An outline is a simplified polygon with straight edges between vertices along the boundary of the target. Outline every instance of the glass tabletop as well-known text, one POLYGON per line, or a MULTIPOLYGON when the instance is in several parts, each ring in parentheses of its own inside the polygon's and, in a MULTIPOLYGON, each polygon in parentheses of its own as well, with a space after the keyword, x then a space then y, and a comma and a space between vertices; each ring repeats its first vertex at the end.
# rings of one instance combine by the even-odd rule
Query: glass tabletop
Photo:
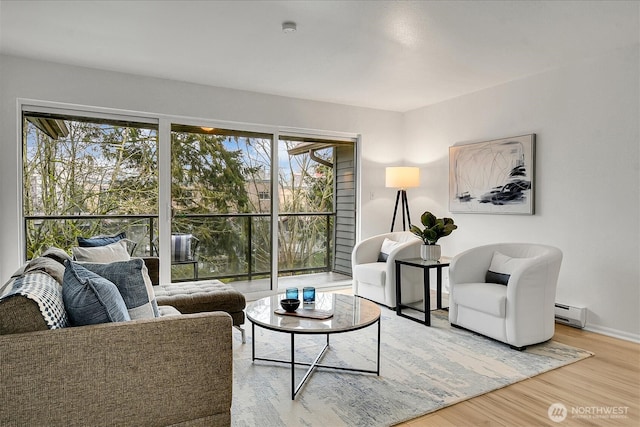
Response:
POLYGON ((420 266, 427 267, 448 266, 452 258, 447 257, 443 257, 438 260, 425 260, 421 258, 400 259, 396 259, 396 262, 409 265, 420 266))
POLYGON ((299 333, 303 334, 344 332, 363 328, 377 321, 380 317, 380 308, 374 303, 363 298, 340 294, 317 292, 315 304, 301 304, 298 311, 311 310, 331 311, 334 315, 326 319, 315 319, 274 313, 276 309, 280 309, 280 300, 285 298, 284 293, 268 297, 249 303, 246 308, 246 317, 255 324, 273 330, 299 333))

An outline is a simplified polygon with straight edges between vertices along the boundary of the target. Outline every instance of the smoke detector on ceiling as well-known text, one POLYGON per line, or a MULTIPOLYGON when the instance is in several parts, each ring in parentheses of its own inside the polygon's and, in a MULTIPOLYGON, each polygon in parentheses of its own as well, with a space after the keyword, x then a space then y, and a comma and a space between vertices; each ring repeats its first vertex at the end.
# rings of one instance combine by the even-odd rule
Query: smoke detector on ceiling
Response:
POLYGON ((297 25, 295 22, 291 21, 287 21, 282 23, 282 31, 285 33, 292 33, 296 31, 297 29, 297 25))

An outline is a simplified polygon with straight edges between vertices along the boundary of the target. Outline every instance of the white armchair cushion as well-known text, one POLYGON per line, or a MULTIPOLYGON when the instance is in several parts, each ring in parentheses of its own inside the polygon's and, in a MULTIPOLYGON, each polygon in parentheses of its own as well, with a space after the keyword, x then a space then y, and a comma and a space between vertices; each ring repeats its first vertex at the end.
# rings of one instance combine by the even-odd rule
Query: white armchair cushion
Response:
POLYGON ((462 306, 466 307, 502 318, 506 317, 506 312, 507 290, 505 286, 493 283, 465 283, 456 285, 455 297, 456 295, 456 303, 462 306))
POLYGON ((359 280, 365 283, 374 285, 384 287, 386 282, 386 277, 387 265, 382 262, 376 262, 374 263, 360 264, 356 266, 355 273, 359 280))

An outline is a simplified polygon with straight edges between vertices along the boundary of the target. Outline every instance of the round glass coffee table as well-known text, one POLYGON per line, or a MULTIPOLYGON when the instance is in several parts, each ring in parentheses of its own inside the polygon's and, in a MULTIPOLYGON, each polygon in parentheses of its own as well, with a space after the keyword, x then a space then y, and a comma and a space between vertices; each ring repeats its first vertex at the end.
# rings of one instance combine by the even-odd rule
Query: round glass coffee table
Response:
POLYGON ((258 360, 290 364, 291 368, 291 393, 292 401, 316 368, 327 368, 354 372, 379 374, 380 369, 380 308, 374 303, 363 298, 347 295, 318 292, 316 296, 316 301, 312 304, 301 304, 295 315, 281 314, 275 312, 280 309, 280 300, 286 297, 282 294, 264 298, 248 304, 246 308, 246 315, 252 326, 252 361, 258 360), (329 347, 329 336, 333 334, 355 331, 377 323, 378 327, 377 336, 377 356, 376 369, 361 369, 348 367, 330 366, 319 363, 329 347), (290 360, 286 360, 256 357, 255 350, 255 325, 265 329, 290 334, 291 344, 290 360), (307 362, 295 361, 295 337, 299 334, 326 334, 326 343, 313 362, 307 362), (295 365, 310 367, 297 386, 295 382, 295 365))

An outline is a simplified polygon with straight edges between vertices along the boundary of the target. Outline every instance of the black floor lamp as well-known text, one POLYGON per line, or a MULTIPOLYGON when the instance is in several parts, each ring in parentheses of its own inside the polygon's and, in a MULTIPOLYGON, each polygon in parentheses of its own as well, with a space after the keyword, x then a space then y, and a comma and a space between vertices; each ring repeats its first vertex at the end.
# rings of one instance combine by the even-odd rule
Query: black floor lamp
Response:
POLYGON ((419 186, 419 167, 386 167, 386 188, 398 188, 391 227, 391 232, 393 232, 398 209, 398 203, 401 203, 403 231, 406 231, 406 224, 408 223, 410 229, 411 226, 411 222, 407 198, 406 189, 419 186))

